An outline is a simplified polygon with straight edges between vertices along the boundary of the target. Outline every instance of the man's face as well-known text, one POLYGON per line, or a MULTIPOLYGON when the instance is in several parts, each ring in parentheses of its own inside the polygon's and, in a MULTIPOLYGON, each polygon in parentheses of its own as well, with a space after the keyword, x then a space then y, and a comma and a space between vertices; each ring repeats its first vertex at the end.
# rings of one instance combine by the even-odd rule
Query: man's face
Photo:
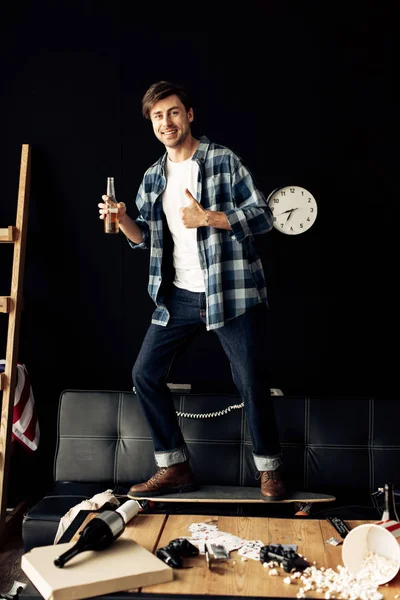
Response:
POLYGON ((190 133, 191 129, 190 124, 193 120, 193 112, 192 108, 187 112, 184 106, 180 100, 176 95, 172 95, 154 104, 150 112, 150 116, 154 132, 157 138, 168 148, 176 148, 184 142, 190 133))

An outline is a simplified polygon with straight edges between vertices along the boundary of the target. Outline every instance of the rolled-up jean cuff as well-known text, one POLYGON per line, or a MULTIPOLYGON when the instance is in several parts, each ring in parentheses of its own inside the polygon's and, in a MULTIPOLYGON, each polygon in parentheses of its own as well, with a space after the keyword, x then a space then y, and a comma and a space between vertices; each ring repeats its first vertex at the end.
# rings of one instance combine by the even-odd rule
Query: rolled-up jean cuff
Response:
POLYGON ((263 456, 257 455, 253 453, 253 457, 255 465, 258 471, 272 471, 278 469, 282 464, 282 458, 281 454, 273 456, 263 456))
POLYGON ((187 449, 183 447, 169 451, 155 452, 155 460, 158 467, 168 467, 179 463, 186 462, 188 459, 187 449))

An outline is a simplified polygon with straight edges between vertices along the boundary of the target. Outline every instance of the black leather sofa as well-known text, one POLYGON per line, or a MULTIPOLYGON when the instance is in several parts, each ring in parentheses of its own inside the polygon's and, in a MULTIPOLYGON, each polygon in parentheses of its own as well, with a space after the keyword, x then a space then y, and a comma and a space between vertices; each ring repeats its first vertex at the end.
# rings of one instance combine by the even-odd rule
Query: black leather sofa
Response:
MULTIPOLYGON (((344 518, 379 518, 379 510, 373 501, 378 488, 390 481, 398 488, 400 457, 400 401, 393 399, 353 398, 311 398, 276 396, 274 400, 283 448, 285 479, 292 489, 332 494, 337 497, 334 503, 314 505, 311 516, 321 511, 335 512, 344 518)), ((24 550, 53 543, 60 519, 70 508, 100 492, 110 488, 116 493, 126 493, 132 483, 148 479, 155 471, 152 442, 135 392, 80 390, 66 390, 61 395, 59 403, 57 445, 54 461, 54 485, 45 496, 27 511, 23 518, 22 531, 24 550)), ((213 485, 260 486, 252 458, 252 449, 243 408, 226 410, 229 406, 241 404, 240 396, 217 394, 174 394, 176 410, 187 416, 180 416, 181 425, 191 456, 192 465, 199 483, 213 485), (194 418, 187 414, 223 413, 213 418, 194 418)), ((244 514, 287 517, 291 504, 261 504, 253 505, 218 505, 218 514, 244 514)), ((215 514, 215 505, 182 505, 173 503, 173 510, 203 514, 215 514)), ((172 506, 161 503, 154 510, 168 512, 172 506)))

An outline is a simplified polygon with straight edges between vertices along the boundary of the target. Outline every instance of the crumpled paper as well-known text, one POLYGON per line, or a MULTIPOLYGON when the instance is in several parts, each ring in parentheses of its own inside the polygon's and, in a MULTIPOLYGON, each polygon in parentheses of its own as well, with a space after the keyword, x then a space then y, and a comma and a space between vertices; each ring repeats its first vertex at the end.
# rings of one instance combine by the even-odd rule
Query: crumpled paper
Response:
POLYGON ((57 544, 60 538, 77 515, 80 510, 98 510, 107 503, 115 504, 117 506, 121 505, 119 501, 113 494, 111 488, 105 491, 94 495, 91 499, 83 501, 73 507, 61 518, 57 532, 54 540, 54 544, 57 544))

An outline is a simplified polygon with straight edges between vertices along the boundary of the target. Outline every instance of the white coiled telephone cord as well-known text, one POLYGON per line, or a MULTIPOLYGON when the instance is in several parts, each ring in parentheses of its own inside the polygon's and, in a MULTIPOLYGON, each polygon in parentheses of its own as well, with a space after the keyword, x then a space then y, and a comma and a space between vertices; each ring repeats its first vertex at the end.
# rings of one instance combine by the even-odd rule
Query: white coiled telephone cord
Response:
POLYGON ((232 410, 240 409, 244 407, 244 402, 235 405, 231 405, 226 408, 222 410, 210 413, 187 413, 176 411, 177 416, 180 417, 197 419, 206 418, 212 418, 222 416, 229 413, 232 410))
MULTIPOLYGON (((221 410, 209 413, 187 413, 176 411, 177 417, 197 419, 212 418, 219 417, 227 414, 233 410, 242 409, 244 406, 244 401, 238 404, 231 405, 221 410)), ((281 390, 276 388, 271 388, 271 394, 272 396, 276 395, 277 396, 283 395, 281 390)), ((133 388, 134 393, 136 388, 133 388)))
MULTIPOLYGON (((239 404, 230 405, 226 408, 222 410, 210 413, 186 413, 175 411, 178 417, 198 419, 207 418, 212 418, 222 416, 227 414, 233 410, 242 409, 244 406, 244 401, 239 404)), ((282 396, 283 394, 281 390, 277 388, 271 388, 270 392, 272 396, 282 396)))

